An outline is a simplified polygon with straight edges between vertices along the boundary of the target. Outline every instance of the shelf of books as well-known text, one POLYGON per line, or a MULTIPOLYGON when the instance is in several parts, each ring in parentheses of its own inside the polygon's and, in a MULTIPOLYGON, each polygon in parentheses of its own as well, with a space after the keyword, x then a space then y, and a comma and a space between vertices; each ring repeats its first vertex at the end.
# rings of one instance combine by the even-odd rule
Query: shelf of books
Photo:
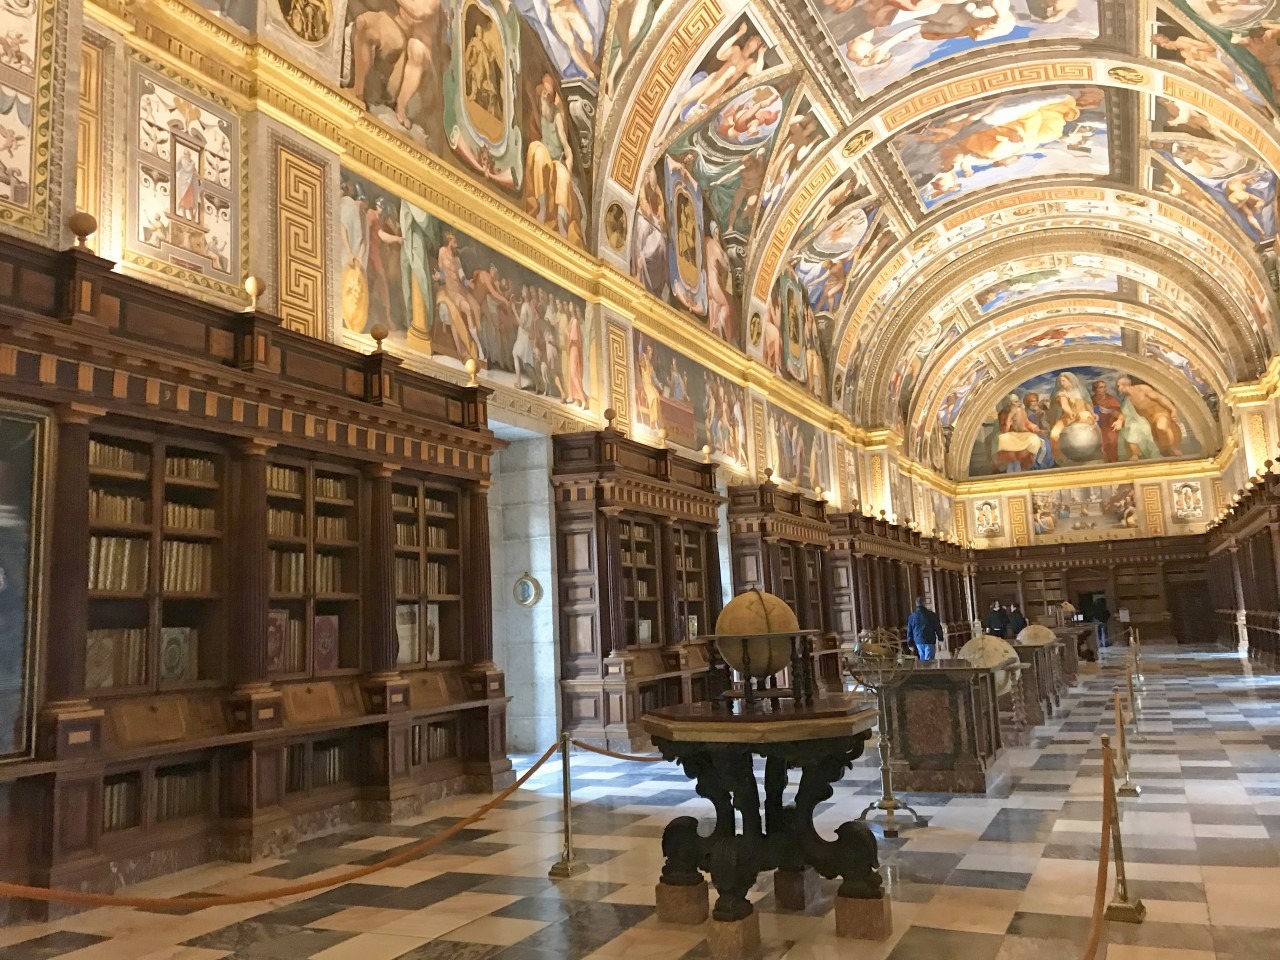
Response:
POLYGON ((398 482, 393 485, 392 500, 395 519, 395 589, 396 595, 397 663, 401 668, 410 669, 436 663, 452 663, 460 660, 463 618, 461 587, 460 499, 456 489, 423 482, 398 482))
POLYGON ((103 434, 91 439, 89 451, 89 615, 85 655, 85 689, 98 695, 180 687, 220 680, 223 627, 218 562, 222 544, 222 502, 220 485, 225 460, 216 449, 168 445, 162 440, 103 434))
POLYGON ((622 569, 624 586, 624 614, 629 645, 646 646, 664 643, 660 606, 661 586, 659 559, 658 525, 651 520, 638 517, 625 516, 619 520, 622 569))
MULTIPOLYGON (((708 591, 706 579, 710 572, 707 562, 708 556, 707 532, 705 528, 689 525, 677 525, 672 529, 675 542, 675 565, 677 581, 678 622, 682 641, 694 641, 705 631, 710 632, 715 626, 707 620, 706 609, 708 591)), ((712 563, 717 562, 715 554, 711 554, 712 563)), ((713 572, 718 576, 718 568, 713 572)))
POLYGON ((267 468, 267 519, 271 585, 271 597, 268 615, 268 674, 276 678, 319 676, 360 669, 360 605, 359 474, 318 467, 312 463, 271 462, 267 468))

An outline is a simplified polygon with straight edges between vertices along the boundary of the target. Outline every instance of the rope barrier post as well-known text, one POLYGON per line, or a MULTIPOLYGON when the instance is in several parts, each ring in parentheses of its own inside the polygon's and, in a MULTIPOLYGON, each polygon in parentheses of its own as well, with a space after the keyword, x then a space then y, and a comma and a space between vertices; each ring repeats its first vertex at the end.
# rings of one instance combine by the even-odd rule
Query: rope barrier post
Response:
POLYGON ((561 859, 550 868, 548 875, 551 879, 564 880, 583 874, 589 870, 589 864, 577 859, 574 854, 572 838, 572 816, 570 755, 571 739, 568 730, 562 732, 560 740, 560 749, 562 766, 563 822, 564 845, 561 859))
MULTIPOLYGON (((1111 765, 1108 761, 1111 750, 1108 740, 1104 737, 1104 804, 1110 812, 1110 817, 1104 812, 1104 823, 1109 819, 1111 824, 1111 843, 1115 864, 1115 884, 1111 902, 1107 905, 1104 916, 1109 921, 1138 924, 1144 921, 1146 913, 1145 906, 1139 898, 1131 894, 1128 886, 1124 862, 1117 796, 1124 796, 1124 786, 1117 790, 1109 773, 1111 765)), ((1122 734, 1121 739, 1122 755, 1124 751, 1122 734)))
POLYGON ((1129 715, 1134 728, 1134 742, 1145 742, 1145 737, 1142 731, 1142 716, 1141 699, 1135 692, 1135 672, 1132 666, 1127 675, 1127 688, 1129 708, 1129 715))
POLYGON ((1107 903, 1107 886, 1114 800, 1114 761, 1109 735, 1103 734, 1101 738, 1103 766, 1103 804, 1100 847, 1093 908, 1088 939, 1080 960, 1096 960, 1098 951, 1105 928, 1105 911, 1107 903))
POLYGON ((1144 685, 1145 681, 1142 672, 1142 647, 1139 630, 1135 625, 1132 629, 1133 638, 1132 640, 1133 646, 1134 670, 1137 680, 1140 685, 1144 685))
POLYGON ((1130 768, 1130 764, 1126 741, 1125 719, 1119 686, 1114 686, 1113 691, 1113 706, 1115 717, 1115 724, 1119 747, 1119 755, 1124 774, 1124 782, 1117 790, 1117 795, 1124 797, 1138 797, 1141 793, 1140 787, 1132 782, 1130 768))

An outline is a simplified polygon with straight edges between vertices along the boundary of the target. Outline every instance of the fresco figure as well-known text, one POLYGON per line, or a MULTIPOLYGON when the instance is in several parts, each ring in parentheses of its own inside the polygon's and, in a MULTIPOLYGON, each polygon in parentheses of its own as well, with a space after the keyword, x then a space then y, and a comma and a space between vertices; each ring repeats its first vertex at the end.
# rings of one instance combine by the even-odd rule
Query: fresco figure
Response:
POLYGON ((876 66, 887 62, 892 56, 892 49, 905 41, 920 38, 931 41, 944 41, 962 38, 980 41, 1008 35, 1017 26, 1011 7, 1011 0, 990 0, 986 2, 970 2, 966 0, 864 0, 861 4, 874 28, 856 37, 847 44, 846 55, 853 63, 865 67, 876 66), (910 18, 911 25, 883 39, 879 39, 879 30, 899 24, 905 18, 910 18))
MULTIPOLYGON (((444 19, 440 0, 396 0, 395 14, 380 10, 370 10, 356 16, 353 30, 354 78, 353 88, 356 97, 368 108, 371 104, 368 88, 369 71, 377 61, 392 65, 385 91, 394 105, 395 117, 406 130, 411 126, 408 110, 409 103, 418 95, 422 113, 440 110, 440 79, 444 66, 437 47, 438 38, 443 34, 444 19)), ((475 55, 478 61, 481 52, 478 47, 475 55)))
POLYGON ((757 35, 748 36, 748 27, 745 22, 716 50, 715 59, 721 64, 692 85, 679 100, 668 121, 668 128, 680 120, 694 118, 706 112, 710 106, 746 76, 758 74, 762 70, 767 49, 763 38, 757 35))
POLYGON ((437 306, 445 311, 447 326, 462 359, 474 359, 480 364, 486 359, 480 349, 477 331, 479 319, 476 302, 467 289, 467 279, 458 253, 456 235, 449 233, 437 256, 437 267, 443 286, 437 294, 437 306))
POLYGON ((581 245, 581 213, 572 173, 574 158, 568 131, 567 113, 557 85, 550 74, 544 74, 535 91, 537 136, 528 146, 525 169, 526 209, 538 222, 554 226, 561 236, 576 244, 581 245))
POLYGON ((1179 457, 1183 455, 1181 447, 1183 435, 1178 419, 1178 410, 1169 399, 1149 385, 1135 382, 1129 375, 1117 378, 1117 390, 1122 397, 1121 416, 1114 428, 1119 434, 1119 443, 1127 453, 1127 460, 1150 459, 1158 456, 1179 457))
POLYGON ((1059 463, 1071 462, 1081 458, 1075 456, 1064 457, 1061 444, 1063 433, 1076 424, 1096 427, 1097 418, 1090 400, 1079 379, 1074 373, 1064 371, 1058 376, 1051 400, 1051 415, 1056 414, 1050 433, 1050 449, 1055 461, 1059 463))
POLYGON ((1093 381, 1091 398, 1093 403, 1095 417, 1101 432, 1103 457, 1106 462, 1113 463, 1118 461, 1118 431, 1114 425, 1121 416, 1121 402, 1111 394, 1105 380, 1098 379, 1093 381))
POLYGON ((729 342, 736 342, 737 332, 733 327, 734 316, 729 289, 731 278, 730 263, 720 238, 718 225, 712 220, 705 239, 705 266, 707 277, 707 311, 708 327, 713 334, 729 342))
POLYGON ((1100 106, 1106 101, 1103 92, 1096 88, 1086 88, 1076 93, 1068 91, 1028 101, 1023 98, 1007 104, 1004 99, 950 117, 941 124, 929 123, 918 136, 923 141, 941 145, 938 152, 942 168, 929 183, 925 192, 927 197, 936 198, 960 190, 962 181, 972 178, 980 166, 1008 166, 1054 143, 1065 142, 1069 134, 1073 139, 1071 144, 1085 148, 1086 154, 1093 127, 1079 124, 1084 111, 1100 106))
POLYGON ((1015 393, 1010 393, 998 415, 998 433, 995 463, 999 472, 1019 472, 1033 469, 1042 456, 1046 446, 1042 429, 1029 418, 1022 398, 1015 393))
POLYGON ((548 13, 551 25, 567 49, 572 59, 588 78, 594 78, 596 74, 595 63, 597 54, 595 40, 591 27, 578 5, 577 0, 548 0, 548 13))
POLYGON ((665 197, 655 168, 650 168, 645 175, 640 193, 633 231, 632 275, 650 292, 664 299, 669 291, 666 224, 667 220, 665 197))

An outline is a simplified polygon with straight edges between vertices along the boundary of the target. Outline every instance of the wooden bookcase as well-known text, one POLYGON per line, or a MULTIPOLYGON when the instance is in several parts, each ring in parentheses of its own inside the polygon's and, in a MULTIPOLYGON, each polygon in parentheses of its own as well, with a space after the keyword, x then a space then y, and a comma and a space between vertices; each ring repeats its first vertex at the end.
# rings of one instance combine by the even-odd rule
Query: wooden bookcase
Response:
POLYGON ((357 471, 343 471, 311 462, 270 458, 267 467, 268 531, 271 589, 268 616, 268 675, 274 679, 314 677, 361 670, 361 544, 359 539, 361 478, 357 471))
POLYGON ((0 764, 0 850, 9 852, 0 875, 18 882, 102 890, 217 858, 252 859, 348 820, 415 815, 429 799, 461 791, 501 789, 513 779, 505 742, 506 683, 493 663, 487 491, 491 456, 502 445, 487 428, 487 390, 413 374, 387 353, 360 355, 283 328, 275 317, 211 307, 122 275, 84 249, 58 253, 0 238, 0 348, 14 363, 0 365, 0 405, 45 423, 50 469, 29 522, 47 588, 27 639, 36 655, 27 753, 0 764))
POLYGON ((831 529, 824 502, 781 489, 769 480, 762 484, 729 487, 728 507, 733 585, 736 595, 755 588, 780 597, 796 612, 801 629, 823 631, 814 644, 818 676, 830 689, 839 687, 839 654, 826 555, 831 545, 831 529))
POLYGON ((923 535, 919 531, 859 512, 831 515, 832 546, 827 558, 833 593, 834 629, 843 644, 854 641, 859 631, 881 627, 904 630, 916 596, 921 596, 939 618, 947 645, 953 653, 971 637, 971 619, 968 601, 973 562, 972 550, 923 535))
POLYGON ((461 645, 463 608, 460 590, 462 557, 459 504, 456 490, 428 483, 395 483, 393 487, 393 505, 396 521, 396 601, 397 663, 403 667, 419 667, 438 662, 456 663, 462 660, 461 645))
POLYGON ((88 620, 85 641, 84 689, 103 696, 178 689, 222 680, 225 625, 222 588, 224 512, 221 493, 226 460, 215 447, 169 441, 135 432, 93 433, 89 442, 89 525, 88 620))
POLYGON ((705 697, 708 656, 702 635, 711 633, 722 603, 716 539, 719 506, 725 501, 717 492, 715 464, 695 462, 630 440, 611 429, 555 437, 552 479, 556 504, 562 710, 569 730, 577 737, 615 749, 642 750, 650 745, 637 720, 650 709, 705 697))

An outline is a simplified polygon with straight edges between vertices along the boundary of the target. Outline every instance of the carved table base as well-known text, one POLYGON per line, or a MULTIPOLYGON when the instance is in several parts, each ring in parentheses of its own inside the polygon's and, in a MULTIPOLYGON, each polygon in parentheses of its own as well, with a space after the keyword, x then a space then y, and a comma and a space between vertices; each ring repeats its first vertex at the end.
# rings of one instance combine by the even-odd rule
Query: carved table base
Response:
POLYGON ((827 879, 841 878, 840 898, 878 900, 883 896, 875 836, 864 823, 848 822, 837 828, 835 841, 819 836, 812 822, 816 806, 833 796, 833 785, 862 753, 866 736, 857 736, 763 743, 740 743, 673 741, 655 735, 654 742, 665 758, 679 763, 695 784, 699 795, 713 802, 717 824, 710 836, 699 836, 697 819, 687 816, 674 819, 663 832, 662 847, 665 860, 662 876, 663 885, 692 886, 700 884, 704 872, 709 874, 718 894, 712 917, 721 922, 743 921, 754 913, 747 896, 761 871, 778 870, 800 873, 808 866, 827 879), (789 769, 800 768, 802 777, 792 805, 784 802, 789 769), (752 756, 765 757, 763 813, 752 756), (736 814, 741 816, 742 830, 738 831, 736 814))

